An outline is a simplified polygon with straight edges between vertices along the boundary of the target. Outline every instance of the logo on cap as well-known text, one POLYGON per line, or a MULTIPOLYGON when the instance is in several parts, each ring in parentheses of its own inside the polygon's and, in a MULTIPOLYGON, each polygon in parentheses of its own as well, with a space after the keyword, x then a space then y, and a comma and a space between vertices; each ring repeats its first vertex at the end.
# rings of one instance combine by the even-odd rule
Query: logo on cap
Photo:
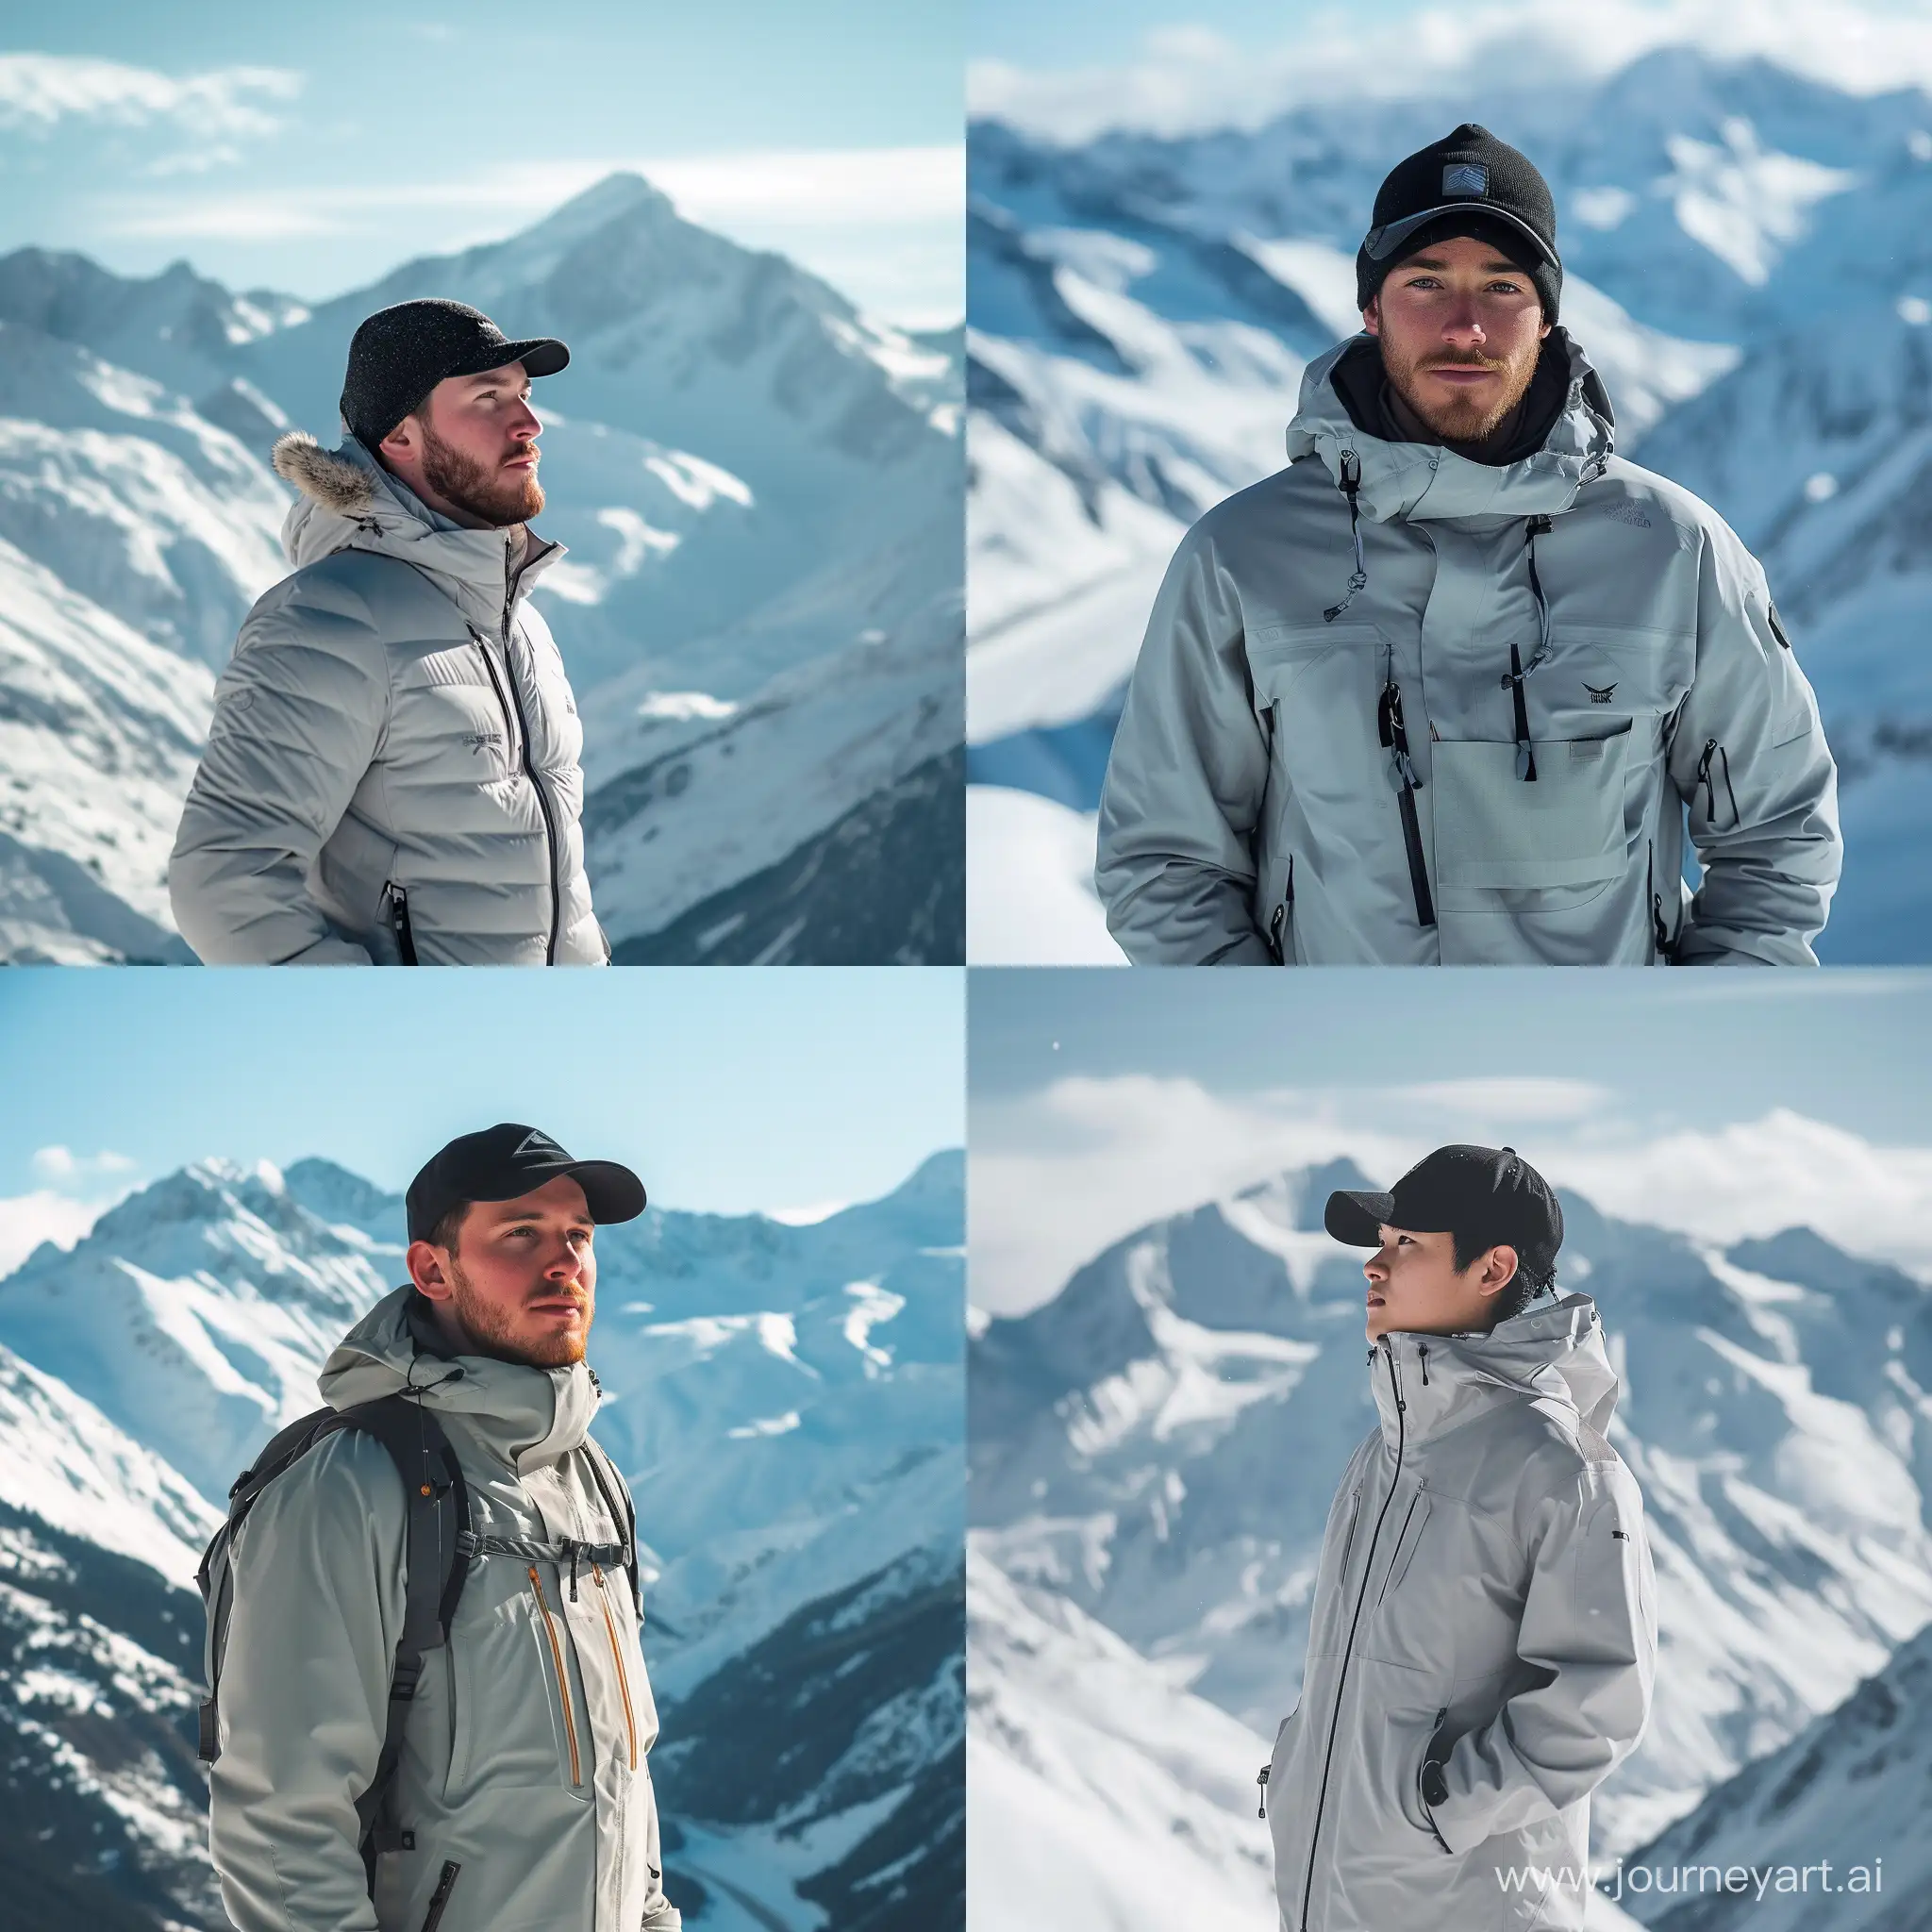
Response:
POLYGON ((1442 192, 1444 195, 1471 195, 1487 198, 1489 173, 1487 165, 1464 162, 1446 165, 1442 175, 1442 192))
POLYGON ((510 1158, 514 1159, 531 1154, 558 1158, 566 1158, 562 1149, 551 1139, 540 1131, 531 1130, 513 1151, 510 1158))

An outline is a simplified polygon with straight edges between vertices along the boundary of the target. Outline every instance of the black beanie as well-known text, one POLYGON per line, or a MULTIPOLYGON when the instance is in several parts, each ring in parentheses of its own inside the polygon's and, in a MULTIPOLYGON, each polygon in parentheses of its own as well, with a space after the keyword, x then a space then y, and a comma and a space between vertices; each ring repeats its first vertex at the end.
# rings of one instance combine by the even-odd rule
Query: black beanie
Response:
POLYGON ((1547 182, 1528 158, 1478 125, 1465 123, 1439 142, 1406 158, 1386 176, 1375 197, 1372 225, 1357 256, 1357 308, 1366 308, 1395 263, 1435 242, 1467 234, 1491 243, 1530 276, 1548 324, 1557 321, 1562 272, 1556 246, 1556 209, 1547 182))
POLYGON ((442 380, 453 375, 475 375, 519 361, 532 379, 556 373, 567 365, 570 354, 562 341, 548 338, 508 340, 491 319, 471 306, 447 298, 425 298, 394 305, 366 318, 352 338, 340 409, 345 425, 372 454, 386 435, 442 380))

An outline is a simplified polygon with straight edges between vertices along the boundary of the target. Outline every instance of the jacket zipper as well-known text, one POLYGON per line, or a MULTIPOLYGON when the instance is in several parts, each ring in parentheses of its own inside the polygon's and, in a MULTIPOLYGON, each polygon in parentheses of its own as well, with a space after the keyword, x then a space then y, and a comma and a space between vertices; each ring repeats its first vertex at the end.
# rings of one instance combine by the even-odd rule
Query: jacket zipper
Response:
POLYGON ((397 946, 401 965, 414 967, 419 963, 408 913, 406 891, 392 881, 389 886, 391 924, 397 946))
POLYGON ((629 1766, 634 1771, 637 1766, 637 1739, 634 1716, 627 1685, 627 1676, 622 1657, 617 1635, 608 1607, 605 1577, 600 1566, 592 1564, 593 1577, 600 1594, 598 1599, 617 1672, 626 1722, 629 1743, 629 1766))
POLYGON ((1291 853, 1283 898, 1276 905, 1270 923, 1270 943, 1278 964, 1286 964, 1284 940, 1285 924, 1293 902, 1293 876, 1294 858, 1291 853))
POLYGON ((542 1591, 539 1571, 531 1564, 527 1572, 543 1621, 556 1670, 559 1702, 564 1720, 571 1761, 571 1782, 574 1787, 581 1784, 579 1753, 569 1691, 569 1683, 563 1654, 556 1634, 552 1616, 542 1591))
POLYGON ((504 610, 504 641, 506 680, 500 680, 482 638, 475 639, 508 728, 517 744, 517 759, 537 798, 544 824, 551 908, 550 924, 546 941, 545 964, 555 964, 558 924, 560 921, 560 891, 553 808, 530 757, 528 728, 510 659, 508 640, 511 632, 512 598, 507 595, 504 610))
POLYGON ((448 1860, 443 1865, 436 1887, 431 1896, 421 1932, 435 1932, 441 1922, 460 1870, 460 1864, 448 1860))
POLYGON ((1386 1573, 1382 1589, 1377 1597, 1378 1607, 1386 1597, 1387 1591, 1392 1581, 1396 1559, 1400 1557, 1405 1539, 1423 1492, 1420 1487, 1410 1504, 1391 1557, 1390 1570, 1386 1573))
MULTIPOLYGON (((1432 1806, 1421 1788, 1421 1773, 1418 1777, 1418 1797, 1437 1841, 1446 1853, 1454 1856, 1453 1850, 1441 1834, 1434 1817, 1432 1806)), ((1448 1708, 1444 1707, 1439 1709, 1435 1726, 1431 1733, 1429 1743, 1432 1744, 1448 1714, 1448 1708)), ((1424 1748, 1424 1769, 1428 1761, 1428 1746, 1424 1748)))
POLYGON ((1301 1912, 1301 1932, 1308 1932, 1308 1916, 1316 1855, 1346 1677, 1380 1530, 1399 1481, 1406 1445, 1405 1405, 1402 1399, 1392 1346, 1387 1345, 1389 1369, 1397 1407, 1398 1444, 1393 1474, 1377 1518, 1365 1559, 1364 1572, 1339 1672, 1335 1698, 1324 1755, 1323 1775, 1310 1833, 1301 1912))
POLYGON ((1418 924, 1424 928, 1437 924, 1425 865, 1414 794, 1421 783, 1409 755, 1402 709, 1400 688, 1390 673, 1378 705, 1378 737, 1382 747, 1391 753, 1392 781, 1397 792, 1406 850, 1418 924))
POLYGON ((552 807, 530 757, 528 730, 511 660, 510 642, 512 629, 515 576, 509 571, 507 553, 506 595, 503 613, 503 641, 510 692, 517 709, 525 770, 536 794, 544 822, 550 882, 551 921, 545 954, 545 965, 555 964, 560 912, 560 888, 556 826, 552 807))

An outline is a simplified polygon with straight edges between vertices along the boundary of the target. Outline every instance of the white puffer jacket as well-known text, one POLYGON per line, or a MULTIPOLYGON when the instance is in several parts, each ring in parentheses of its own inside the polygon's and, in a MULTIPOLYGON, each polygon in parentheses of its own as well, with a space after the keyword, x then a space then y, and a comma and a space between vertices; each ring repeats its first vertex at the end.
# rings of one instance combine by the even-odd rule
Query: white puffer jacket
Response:
POLYGON ((563 549, 521 529, 464 529, 431 510, 351 438, 333 453, 299 433, 275 445, 275 469, 302 491, 284 525, 283 544, 296 570, 254 605, 218 685, 209 740, 184 810, 169 869, 172 907, 184 938, 208 963, 605 963, 608 954, 582 864, 581 723, 558 648, 526 592, 563 549))

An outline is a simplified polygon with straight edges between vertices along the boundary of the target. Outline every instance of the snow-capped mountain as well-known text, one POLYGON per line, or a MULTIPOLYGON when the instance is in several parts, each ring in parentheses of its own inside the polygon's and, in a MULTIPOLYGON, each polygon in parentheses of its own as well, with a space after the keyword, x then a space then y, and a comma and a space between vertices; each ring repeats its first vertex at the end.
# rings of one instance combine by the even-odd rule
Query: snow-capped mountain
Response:
MULTIPOLYGON (((880 1932, 943 1922, 962 1858, 963 1158, 936 1154, 893 1193, 808 1225, 661 1210, 599 1232, 599 1307, 591 1355, 608 1399, 594 1426, 632 1484, 646 1564, 649 1664, 664 1718, 658 1785, 678 1839, 669 1869, 690 1865, 692 1923, 722 1928, 815 1924, 814 1907, 880 1932), (784 1683, 786 1746, 775 1748, 763 1685, 784 1683)), ((45 1242, 0 1288, 0 1629, 22 1632, 6 1676, 35 1742, 23 1760, 67 1764, 45 1883, 81 1885, 91 1839, 119 1817, 116 1860, 87 1878, 131 1924, 159 1925, 150 1890, 159 1885, 180 1923, 203 1924, 202 1788, 163 1750, 82 1722, 92 1707, 66 1679, 120 1664, 119 1693, 158 1740, 192 1715, 202 1623, 191 1574, 232 1479, 279 1424, 316 1406, 315 1374, 329 1347, 402 1274, 403 1203, 327 1160, 274 1168, 209 1158, 131 1194, 68 1251, 45 1242), (164 1608, 193 1639, 178 1655, 149 1641, 164 1608), (57 1642, 96 1661, 45 1674, 38 1653, 57 1642), (120 1614, 122 1600, 153 1600, 139 1629, 120 1614), (76 1574, 52 1611, 44 1578, 76 1574)), ((36 1925, 65 1924, 51 1902, 36 1925)))
MULTIPOLYGON (((264 460, 274 438, 293 425, 333 444, 347 342, 360 318, 384 305, 433 292, 476 303, 520 334, 557 332, 572 345, 571 368, 540 385, 548 503, 538 527, 570 547, 539 590, 586 718, 587 854, 601 918, 625 957, 721 960, 959 958, 964 835, 959 816, 961 499, 958 333, 915 338, 872 321, 806 271, 693 226, 641 177, 618 175, 508 242, 408 263, 376 284, 312 308, 263 291, 236 296, 181 265, 147 281, 119 278, 81 257, 25 249, 0 261, 0 317, 9 375, 0 381, 0 537, 54 575, 102 657, 127 655, 127 629, 166 654, 219 668, 247 605, 286 570, 276 536, 288 495, 264 460), (755 881, 758 906, 785 908, 775 925, 746 915, 730 894, 755 881)), ((105 764, 109 788, 81 786, 73 752, 103 707, 86 691, 49 704, 42 628, 9 616, 0 627, 0 722, 17 784, 4 825, 47 874, 72 859, 161 929, 158 942, 132 946, 46 881, 6 893, 10 866, 0 872, 0 913, 18 900, 8 948, 75 958, 159 951, 170 935, 160 874, 208 710, 208 682, 187 686, 163 733, 125 705, 111 714, 130 742, 105 764)))
POLYGON ((1932 1772, 1932 1628, 1906 1643, 1840 1706, 1711 1791, 1696 1810, 1629 1857, 1629 1870, 1603 1880, 1639 1922, 1675 1932, 1715 1932, 1744 1924, 1782 1932, 1886 1932, 1911 1924, 1932 1886, 1932 1851, 1924 1833, 1924 1791, 1932 1772), (1749 1879, 1725 1892, 1701 1867, 1723 1873, 1745 1866, 1749 1879), (1803 1877, 1790 1873, 1791 1866, 1810 1867, 1803 1877))
MULTIPOLYGON (((1075 1273, 1055 1298, 1024 1318, 989 1320, 970 1344, 969 1498, 975 1606, 969 1670, 974 1762, 997 1790, 1043 1781, 1041 1839, 1025 1857, 1065 1874, 1062 1817, 1199 1843, 1192 1809, 1224 1785, 1174 1773, 1171 1739, 1184 1720, 1216 1779, 1232 1777, 1239 1745, 1255 1743, 1248 1781, 1298 1692, 1314 1572, 1333 1481, 1375 1419, 1365 1363, 1360 1257, 1320 1229, 1328 1191, 1369 1185, 1346 1160, 1292 1174, 1136 1231, 1075 1273), (1147 1686, 1149 1743, 1118 1734, 1120 1704, 1078 1660, 1084 1646, 1147 1686), (1051 1743, 1096 1726, 1115 1740, 1105 1780, 1132 1804, 1097 1789, 1093 1746, 1051 1743), (1063 1634, 1017 1641, 1024 1615, 1063 1634), (1202 1702, 1220 1715, 1196 1734, 1202 1702)), ((1722 1249, 1601 1213, 1566 1191, 1561 1282, 1597 1299, 1623 1389, 1610 1437, 1642 1486, 1658 1589, 1662 1653, 1646 1739, 1592 1806, 1596 1857, 1612 1857, 1650 1839, 1742 1766, 1787 1743, 1932 1619, 1932 1291, 1887 1265, 1857 1259, 1803 1228, 1722 1249)), ((1259 1823, 1241 1840, 1266 1857, 1259 1823)))
POLYGON ((1932 258, 1923 239, 1932 185, 1932 98, 1916 90, 1857 97, 1762 60, 1727 61, 1680 46, 1651 53, 1605 79, 1453 99, 1334 99, 1294 108, 1258 128, 1169 138, 1118 131, 1073 147, 985 120, 969 137, 969 760, 974 958, 1116 958, 1090 886, 1093 811, 1120 703, 1162 569, 1186 525, 1219 498, 1278 468, 1305 360, 1357 328, 1353 259, 1381 177, 1395 159, 1472 117, 1532 155, 1553 186, 1565 264, 1563 319, 1603 372, 1618 415, 1620 450, 1705 495, 1760 553, 1782 612, 1805 610, 1797 641, 1840 759, 1848 864, 1822 948, 1834 961, 1923 958, 1932 952, 1932 880, 1908 835, 1926 808, 1925 701, 1908 666, 1927 602, 1915 530, 1932 258))

